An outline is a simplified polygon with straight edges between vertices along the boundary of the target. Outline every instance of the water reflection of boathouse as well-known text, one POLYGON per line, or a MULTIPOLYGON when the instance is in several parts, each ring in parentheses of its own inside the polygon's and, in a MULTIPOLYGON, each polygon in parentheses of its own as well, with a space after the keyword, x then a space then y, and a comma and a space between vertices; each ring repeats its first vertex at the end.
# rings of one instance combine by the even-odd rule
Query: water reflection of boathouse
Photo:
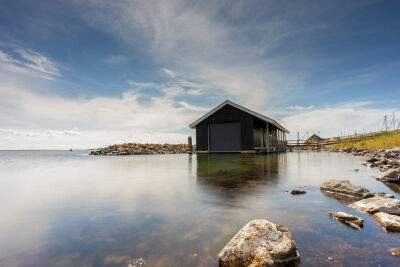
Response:
POLYGON ((224 190, 225 189, 242 189, 248 186, 253 186, 259 184, 272 184, 276 183, 281 173, 285 172, 287 163, 286 154, 284 153, 276 153, 272 154, 264 154, 260 155, 250 154, 246 155, 240 154, 196 154, 197 166, 197 181, 206 185, 224 190))

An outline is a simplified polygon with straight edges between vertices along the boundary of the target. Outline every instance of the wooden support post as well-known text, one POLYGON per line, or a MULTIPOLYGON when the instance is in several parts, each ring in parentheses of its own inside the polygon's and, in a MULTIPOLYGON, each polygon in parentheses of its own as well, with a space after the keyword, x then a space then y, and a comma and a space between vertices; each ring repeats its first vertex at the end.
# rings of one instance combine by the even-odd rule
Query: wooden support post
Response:
POLYGON ((269 152, 269 128, 268 124, 269 124, 267 121, 266 126, 266 142, 267 152, 269 152))
POLYGON ((193 151, 192 141, 192 137, 190 135, 188 138, 188 151, 191 152, 193 151))

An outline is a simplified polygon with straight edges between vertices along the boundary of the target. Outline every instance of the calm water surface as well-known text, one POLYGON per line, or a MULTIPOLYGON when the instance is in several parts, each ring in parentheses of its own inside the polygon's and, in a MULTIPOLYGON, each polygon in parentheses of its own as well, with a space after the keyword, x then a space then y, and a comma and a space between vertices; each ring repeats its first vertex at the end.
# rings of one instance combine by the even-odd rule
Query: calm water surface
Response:
POLYGON ((216 254, 242 226, 252 219, 263 218, 289 227, 298 246, 301 256, 302 266, 379 266, 400 266, 400 259, 389 254, 388 249, 400 246, 400 235, 385 233, 371 217, 347 208, 344 204, 322 194, 319 190, 320 184, 330 178, 347 178, 355 185, 362 185, 375 192, 393 193, 399 199, 399 188, 390 188, 375 180, 378 171, 361 166, 362 158, 336 153, 296 152, 271 155, 171 155, 108 157, 88 156, 89 151, 0 151, 0 266, 120 266, 129 258, 143 257, 149 266, 217 266, 216 254), (329 217, 329 211, 345 211, 359 215, 365 219, 365 227, 360 232, 339 224, 329 217), (297 196, 287 195, 282 191, 295 188, 305 188, 308 194, 297 196))

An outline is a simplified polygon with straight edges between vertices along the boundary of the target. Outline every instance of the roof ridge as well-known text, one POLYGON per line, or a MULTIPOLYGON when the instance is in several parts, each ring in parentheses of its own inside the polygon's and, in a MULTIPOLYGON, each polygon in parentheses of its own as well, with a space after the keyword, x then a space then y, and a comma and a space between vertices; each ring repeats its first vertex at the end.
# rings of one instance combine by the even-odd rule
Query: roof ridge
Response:
POLYGON ((289 131, 273 119, 272 119, 261 114, 255 111, 253 111, 247 108, 233 102, 228 99, 223 102, 211 110, 194 122, 189 125, 190 128, 194 128, 200 123, 213 114, 221 109, 228 104, 243 111, 252 115, 260 119, 270 123, 274 125, 278 128, 284 132, 289 133, 289 131))

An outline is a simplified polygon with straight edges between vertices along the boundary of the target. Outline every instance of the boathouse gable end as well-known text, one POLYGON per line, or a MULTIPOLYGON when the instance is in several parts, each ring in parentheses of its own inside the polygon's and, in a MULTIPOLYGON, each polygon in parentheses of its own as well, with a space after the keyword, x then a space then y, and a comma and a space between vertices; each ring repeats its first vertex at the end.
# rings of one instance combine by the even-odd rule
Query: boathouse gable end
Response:
MULTIPOLYGON (((218 131, 226 125, 227 132, 224 132, 225 136, 223 142, 229 144, 230 142, 234 148, 235 144, 234 140, 228 140, 231 138, 237 138, 238 133, 233 133, 228 131, 233 129, 232 124, 239 124, 240 146, 240 150, 231 150, 227 149, 222 151, 232 152, 236 152, 244 150, 253 150, 253 116, 229 105, 227 105, 222 108, 201 122, 196 127, 196 150, 201 151, 211 151, 208 145, 213 145, 215 140, 211 140, 213 136, 213 130, 218 131), (214 126, 221 125, 218 127, 214 126)), ((220 134, 220 131, 215 134, 220 134)), ((219 136, 215 138, 221 137, 219 136)))
POLYGON ((275 121, 260 114, 229 101, 226 101, 218 106, 190 125, 190 127, 196 129, 196 150, 210 152, 248 152, 263 151, 268 152, 283 151, 283 144, 285 133, 289 132, 275 121))

